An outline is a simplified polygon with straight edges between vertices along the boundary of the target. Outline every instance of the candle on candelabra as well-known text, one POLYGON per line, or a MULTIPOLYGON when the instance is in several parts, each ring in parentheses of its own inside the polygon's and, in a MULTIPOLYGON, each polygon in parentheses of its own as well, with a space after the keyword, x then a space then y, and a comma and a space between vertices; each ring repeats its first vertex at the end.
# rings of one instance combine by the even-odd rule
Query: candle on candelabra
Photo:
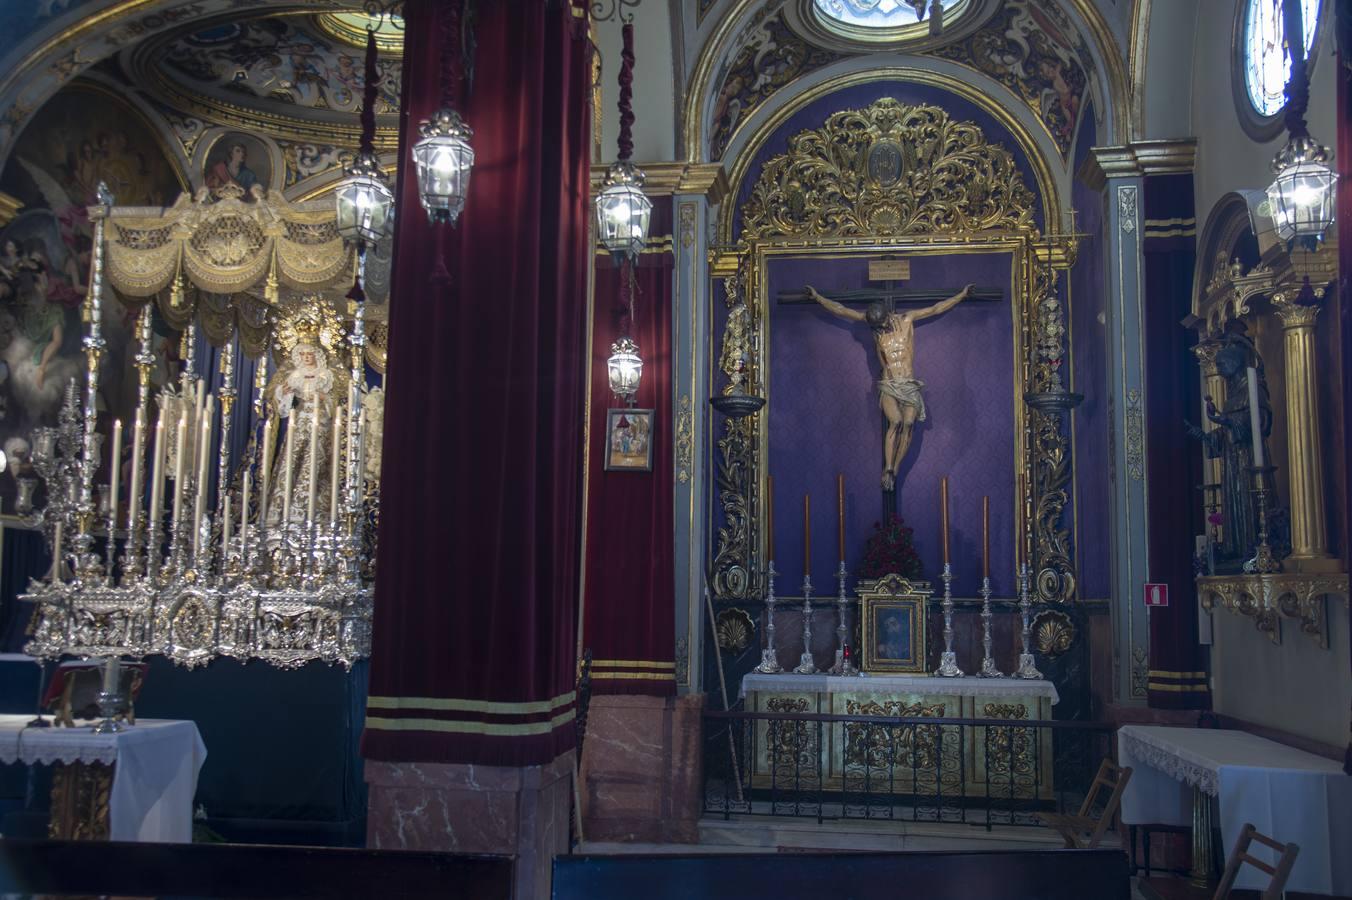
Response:
POLYGON ((1253 467, 1261 468, 1265 466, 1265 457, 1262 433, 1261 410, 1259 402, 1258 381, 1258 374, 1256 368, 1248 366, 1246 375, 1248 394, 1249 414, 1251 430, 1252 454, 1253 467))
POLYGON ((810 575, 811 565, 811 545, 810 522, 810 495, 806 494, 804 496, 803 514, 804 536, 804 572, 806 578, 810 575))
POLYGON ((270 476, 273 457, 273 447, 275 432, 275 420, 270 416, 265 420, 262 435, 262 450, 261 490, 259 503, 260 511, 258 520, 262 528, 268 514, 269 502, 270 476))
MULTIPOLYGON (((120 488, 120 460, 122 445, 123 428, 120 419, 114 421, 112 451, 110 459, 110 481, 111 485, 110 496, 109 519, 115 529, 118 518, 118 512, 120 488)), ((108 539, 113 542, 115 536, 110 532, 108 539)))
POLYGON ((227 492, 222 512, 221 562, 223 568, 228 558, 232 529, 232 508, 230 496, 227 492))
POLYGON ((176 453, 174 479, 174 495, 172 509, 171 527, 176 535, 181 521, 182 505, 185 489, 185 473, 188 418, 186 409, 178 422, 176 441, 176 453))
MULTIPOLYGON (((153 454, 151 488, 151 498, 149 510, 149 521, 156 524, 151 527, 157 527, 161 511, 163 484, 163 470, 165 455, 164 438, 164 416, 162 412, 156 423, 153 454)), ((147 547, 148 554, 155 552, 158 548, 147 547)))
POLYGON ((943 563, 947 565, 950 561, 949 528, 949 479, 944 475, 941 479, 941 528, 943 563))
POLYGON ((50 580, 54 583, 61 580, 61 571, 60 564, 62 552, 63 534, 63 523, 58 520, 54 528, 53 549, 53 553, 50 580))
POLYGON ((111 656, 106 659, 103 671, 102 686, 102 691, 109 694, 116 693, 118 688, 120 661, 116 656, 111 656))
POLYGON ((193 538, 192 545, 194 556, 201 553, 201 533, 205 507, 205 502, 208 492, 208 463, 211 421, 204 417, 198 430, 198 444, 199 448, 196 485, 193 515, 193 538))
POLYGON ((990 571, 989 563, 990 559, 989 514, 989 496, 983 496, 982 520, 983 542, 983 578, 988 578, 990 571))
POLYGON ((317 465, 319 446, 318 409, 312 407, 310 418, 309 455, 307 494, 307 509, 306 522, 307 528, 313 527, 315 514, 318 472, 317 465))
POLYGON ((294 414, 288 417, 285 453, 284 460, 284 479, 283 514, 282 518, 283 528, 289 526, 292 497, 293 479, 293 467, 295 451, 294 444, 294 435, 297 418, 294 414))
POLYGON ((845 558, 845 529, 844 506, 844 489, 843 474, 837 474, 838 525, 838 559, 843 562, 845 558))
POLYGON ((775 558, 774 543, 774 504, 773 477, 767 475, 766 491, 767 551, 767 560, 771 561, 775 558))
POLYGON ((137 528, 142 499, 142 458, 144 443, 144 427, 145 423, 144 408, 137 408, 133 432, 133 453, 130 489, 128 496, 128 524, 129 532, 137 528))
POLYGON ((242 482, 242 497, 240 519, 240 558, 242 562, 247 556, 249 522, 248 518, 251 489, 251 472, 245 467, 242 482))
POLYGON ((330 527, 336 527, 338 512, 339 488, 339 472, 341 464, 341 452, 344 415, 343 409, 340 405, 335 410, 333 422, 333 431, 332 452, 330 476, 330 527))

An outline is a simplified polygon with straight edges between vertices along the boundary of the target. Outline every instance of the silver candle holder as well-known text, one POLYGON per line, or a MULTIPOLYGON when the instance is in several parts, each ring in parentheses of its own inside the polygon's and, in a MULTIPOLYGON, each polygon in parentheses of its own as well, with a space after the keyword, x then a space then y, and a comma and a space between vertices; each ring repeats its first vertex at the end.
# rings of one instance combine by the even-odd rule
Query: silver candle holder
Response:
POLYGON ((1042 673, 1036 668, 1035 661, 1030 648, 1030 618, 1031 606, 1029 586, 1030 577, 1028 565, 1026 561, 1020 564, 1019 577, 1022 650, 1015 676, 1022 679, 1039 680, 1043 678, 1042 673))
POLYGON ((838 612, 837 639, 837 646, 834 664, 829 671, 833 675, 850 677, 859 675, 859 671, 845 653, 849 636, 848 611, 850 602, 846 589, 847 572, 845 561, 841 559, 836 575, 838 583, 837 608, 838 612))
POLYGON ((797 674, 809 675, 818 673, 811 651, 811 620, 813 609, 811 602, 812 586, 809 573, 805 573, 802 587, 804 598, 802 610, 803 616, 803 642, 804 648, 800 658, 800 664, 792 671, 797 674))
POLYGON ((953 576, 950 563, 945 561, 941 577, 944 585, 944 594, 942 604, 944 623, 944 649, 941 654, 940 666, 934 674, 941 677, 963 677, 965 673, 959 667, 956 662, 956 655, 952 648, 953 634, 953 617, 954 605, 951 590, 953 576))
POLYGON ((983 658, 981 667, 978 673, 978 677, 993 678, 1005 677, 996 667, 992 654, 992 623, 993 615, 991 603, 991 588, 989 576, 984 576, 980 593, 983 600, 981 616, 983 631, 983 658))
POLYGON ((753 671, 762 674, 777 674, 783 671, 777 660, 775 614, 777 599, 775 593, 775 579, 777 575, 773 560, 767 562, 766 576, 767 580, 767 593, 765 598, 766 612, 766 630, 767 646, 763 649, 761 662, 753 671))

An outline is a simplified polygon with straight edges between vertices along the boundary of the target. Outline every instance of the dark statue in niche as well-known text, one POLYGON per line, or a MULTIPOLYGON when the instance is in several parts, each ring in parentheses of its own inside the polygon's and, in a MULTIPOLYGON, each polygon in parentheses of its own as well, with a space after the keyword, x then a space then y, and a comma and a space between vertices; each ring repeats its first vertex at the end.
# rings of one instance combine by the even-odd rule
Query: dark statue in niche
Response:
MULTIPOLYGON (((1265 459, 1270 460, 1266 444, 1272 428, 1272 414, 1262 360, 1250 340, 1238 335, 1230 335, 1215 357, 1216 371, 1225 380, 1226 394, 1223 407, 1218 409, 1210 396, 1206 397, 1207 418, 1218 427, 1206 432, 1191 423, 1186 423, 1189 435, 1202 441, 1208 458, 1222 460, 1221 479, 1218 489, 1220 540, 1216 547, 1217 571, 1239 571, 1245 561, 1253 556, 1259 534, 1258 507, 1253 490, 1255 483, 1252 429, 1249 405, 1249 371, 1251 361, 1258 380, 1259 418, 1265 459)), ((1275 504, 1269 499, 1268 508, 1269 526, 1273 524, 1275 504)), ((1270 474, 1264 474, 1268 488, 1271 492, 1270 474)))

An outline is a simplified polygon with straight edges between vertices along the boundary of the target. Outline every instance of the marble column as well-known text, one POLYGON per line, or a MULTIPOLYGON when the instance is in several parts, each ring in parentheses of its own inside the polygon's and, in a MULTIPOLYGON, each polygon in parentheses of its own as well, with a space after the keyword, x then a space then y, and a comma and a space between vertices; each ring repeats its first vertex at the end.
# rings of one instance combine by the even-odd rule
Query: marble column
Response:
POLYGON ((1131 146, 1094 148, 1094 155, 1105 180, 1108 265, 1106 323, 1109 390, 1109 439, 1112 465, 1111 504, 1112 544, 1110 548, 1114 622, 1114 700, 1119 704, 1138 705, 1146 703, 1148 674, 1148 621, 1141 599, 1148 576, 1145 420, 1144 336, 1142 322, 1142 214, 1144 171, 1131 146))
POLYGON ((1317 390, 1318 382, 1315 337, 1315 324, 1321 306, 1297 303, 1291 294, 1277 291, 1270 299, 1283 328, 1290 515, 1292 551, 1285 561, 1286 569, 1302 572, 1336 572, 1341 566, 1329 552, 1323 459, 1324 452, 1317 390))

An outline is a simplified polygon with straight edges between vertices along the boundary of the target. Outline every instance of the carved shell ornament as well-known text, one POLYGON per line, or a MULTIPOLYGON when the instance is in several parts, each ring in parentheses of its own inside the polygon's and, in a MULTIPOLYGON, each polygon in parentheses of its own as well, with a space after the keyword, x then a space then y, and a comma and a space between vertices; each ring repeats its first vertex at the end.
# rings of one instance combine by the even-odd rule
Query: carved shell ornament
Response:
POLYGON ((730 652, 740 652, 748 646, 755 632, 755 626, 748 612, 739 608, 726 609, 718 614, 716 621, 717 638, 720 649, 730 652))
POLYGON ((781 236, 890 236, 910 234, 959 234, 995 230, 1032 230, 1035 196, 1026 185, 1010 151, 989 142, 975 123, 955 121, 939 106, 909 106, 891 98, 881 98, 865 109, 836 112, 818 129, 801 132, 788 140, 788 152, 771 158, 763 168, 745 208, 743 237, 748 239, 781 236))
POLYGON ((1032 625, 1033 639, 1038 653, 1047 657, 1054 658, 1069 650, 1075 639, 1075 626, 1067 615, 1058 611, 1045 611, 1037 616, 1032 625))

